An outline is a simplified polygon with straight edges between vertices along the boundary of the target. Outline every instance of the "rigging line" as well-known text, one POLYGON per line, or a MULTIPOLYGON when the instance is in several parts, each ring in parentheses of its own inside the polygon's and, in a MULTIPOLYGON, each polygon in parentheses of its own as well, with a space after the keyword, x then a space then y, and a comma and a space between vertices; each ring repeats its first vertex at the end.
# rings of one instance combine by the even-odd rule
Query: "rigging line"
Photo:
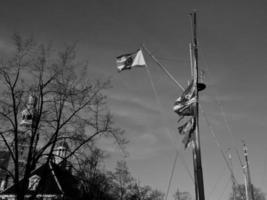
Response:
POLYGON ((143 43, 142 45, 143 49, 148 53, 150 57, 154 60, 167 75, 178 87, 184 91, 184 87, 175 79, 163 65, 156 59, 154 55, 152 55, 152 54, 144 45, 143 43))
MULTIPOLYGON (((184 89, 182 85, 170 74, 166 68, 159 63, 159 62, 151 53, 144 45, 142 45, 143 47, 151 57, 164 71, 169 77, 170 78, 184 91, 184 89)), ((155 85, 152 78, 151 73, 147 65, 146 69, 148 76, 149 77, 152 88, 157 101, 158 105, 161 105, 159 99, 159 98, 156 91, 155 85)), ((179 152, 176 146, 175 145, 176 149, 176 153, 175 160, 173 164, 173 169, 171 173, 167 190, 166 196, 166 200, 167 200, 168 195, 171 184, 171 183, 173 176, 173 171, 175 168, 177 160, 178 154, 179 156, 179 152)), ((184 164, 185 168, 191 179, 193 182, 193 178, 190 172, 190 171, 187 166, 185 162, 184 164)), ((168 134, 171 135, 169 129, 166 130, 168 130, 168 134)), ((161 106, 160 107, 161 109, 161 106)))
MULTIPOLYGON (((173 136, 170 131, 168 127, 167 130, 167 132, 170 139, 172 143, 175 146, 176 152, 175 158, 172 169, 174 170, 176 165, 178 155, 180 155, 180 157, 179 157, 187 172, 192 181, 193 182, 194 182, 192 174, 191 174, 189 169, 184 160, 181 154, 179 154, 179 151, 177 147, 172 140, 173 136)), ((152 88, 156 101, 160 110, 161 116, 163 118, 162 115, 163 112, 161 111, 163 110, 162 105, 160 101, 159 96, 156 89, 155 85, 153 81, 151 73, 149 69, 149 68, 148 64, 145 68, 152 88)), ((171 172, 171 175, 169 181, 168 187, 166 195, 166 200, 167 200, 167 198, 171 184, 173 175, 173 172, 171 172)), ((161 120, 165 123, 165 121, 164 119, 161 120)))
POLYGON ((222 178, 224 177, 225 167, 224 169, 220 174, 218 177, 219 177, 215 183, 215 185, 214 183, 208 195, 208 200, 209 198, 212 194, 213 194, 219 183, 219 182, 223 180, 222 178))
POLYGON ((176 152, 174 162, 172 168, 171 174, 169 180, 167 189, 166 196, 165 200, 167 200, 168 196, 172 181, 174 175, 174 171, 176 166, 178 156, 181 156, 179 157, 182 162, 182 163, 186 170, 192 181, 193 183, 194 181, 193 176, 192 176, 190 171, 187 165, 186 164, 186 163, 182 154, 179 153, 178 149, 176 149, 176 152))
MULTIPOLYGON (((220 103, 216 96, 215 95, 215 100, 219 107, 221 111, 222 116, 226 126, 228 134, 230 134, 231 140, 233 143, 235 140, 235 139, 232 131, 229 125, 229 123, 227 119, 221 103, 221 101, 220 103)), ((236 145, 232 144, 232 145, 234 148, 236 154, 237 154, 239 162, 241 166, 242 168, 244 164, 243 165, 240 154, 237 148, 236 149, 236 145)))
POLYGON ((198 46, 199 48, 200 57, 203 59, 201 59, 203 62, 205 69, 203 70, 207 69, 206 70, 208 73, 210 68, 209 67, 209 66, 206 61, 204 54, 205 54, 203 48, 202 50, 202 46, 200 45, 198 46), (202 52, 203 50, 203 54, 202 52))
POLYGON ((194 181, 194 179, 188 167, 184 158, 183 154, 178 154, 181 156, 179 157, 182 162, 181 164, 184 166, 187 172, 190 177, 190 178, 192 181, 193 183, 194 181))
MULTIPOLYGON (((227 129, 227 131, 231 138, 231 146, 234 147, 235 153, 237 154, 241 167, 243 167, 243 165, 240 154, 237 148, 236 148, 234 135, 233 134, 229 125, 229 123, 227 119, 222 105, 215 96, 215 101, 219 107, 225 124, 227 129)), ((206 61, 204 53, 205 55, 204 49, 200 47, 199 50, 201 51, 199 51, 201 55, 202 59, 203 57, 203 62, 205 63, 207 71, 209 71, 210 68, 207 62, 206 61)))
MULTIPOLYGON (((225 155, 222 149, 220 147, 220 150, 225 161, 229 170, 230 170, 231 176, 231 177, 234 181, 237 185, 238 183, 234 175, 233 169, 232 168, 227 160, 225 155)), ((212 134, 215 139, 217 140, 216 144, 220 144, 219 145, 221 144, 219 143, 217 138, 211 126, 210 125, 210 124, 201 106, 200 108, 202 112, 203 116, 207 123, 211 133, 214 133, 212 134)))
POLYGON ((262 185, 265 186, 266 185, 265 181, 266 179, 266 175, 265 171, 266 167, 267 155, 267 148, 265 147, 264 151, 265 149, 264 160, 263 167, 263 171, 262 175, 263 173, 262 180, 262 185))
POLYGON ((186 62, 182 59, 169 58, 165 57, 161 57, 157 56, 157 57, 159 60, 163 60, 175 62, 184 62, 182 63, 186 62))
POLYGON ((176 152, 174 162, 172 166, 171 174, 169 180, 166 194, 165 199, 166 200, 168 199, 168 196, 171 184, 173 178, 174 172, 176 165, 179 152, 177 150, 176 152))
MULTIPOLYGON (((156 102, 159 109, 159 111, 161 115, 162 119, 165 125, 165 119, 164 121, 162 116, 163 110, 162 105, 160 101, 159 96, 154 83, 152 78, 151 73, 149 69, 148 65, 144 68, 146 68, 146 71, 152 88, 153 92, 153 93, 155 97, 156 102)), ((173 136, 170 131, 168 127, 167 129, 168 135, 170 138, 170 139, 175 146, 175 144, 173 142, 172 138, 173 136)))
MULTIPOLYGON (((156 102, 159 108, 160 113, 162 114, 163 112, 163 107, 160 100, 158 93, 156 89, 154 81, 153 81, 151 73, 149 69, 149 67, 147 64, 146 71, 152 88, 153 92, 153 93, 155 97, 156 102)), ((176 147, 177 151, 179 151, 173 141, 173 136, 170 131, 169 128, 167 128, 168 134, 172 143, 173 145, 174 143, 175 149, 176 147)), ((165 123, 166 123, 165 120, 166 122, 165 118, 162 117, 162 121, 165 123)), ((190 177, 192 177, 192 176, 189 172, 190 177)), ((188 167, 187 168, 188 170, 188 167)), ((192 179, 193 181, 193 178, 192 179)))
POLYGON ((200 109, 204 119, 205 119, 207 125, 209 130, 212 135, 214 139, 216 144, 220 151, 226 164, 228 169, 229 169, 230 173, 233 174, 233 177, 236 182, 237 182, 232 169, 227 159, 223 150, 222 149, 218 139, 206 115, 201 105, 200 108, 200 109))
POLYGON ((224 194, 226 190, 226 189, 231 181, 229 178, 225 185, 221 194, 218 199, 219 200, 221 199, 224 194))

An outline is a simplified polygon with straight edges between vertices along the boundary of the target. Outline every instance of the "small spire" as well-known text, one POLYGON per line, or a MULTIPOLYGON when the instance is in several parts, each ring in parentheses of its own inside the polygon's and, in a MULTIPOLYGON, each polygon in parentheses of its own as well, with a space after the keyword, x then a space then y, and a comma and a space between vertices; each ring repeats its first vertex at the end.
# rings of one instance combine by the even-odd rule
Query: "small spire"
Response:
POLYGON ((29 95, 28 101, 26 107, 22 112, 22 119, 20 123, 21 126, 26 127, 31 127, 33 122, 35 112, 36 102, 37 104, 37 99, 35 95, 31 94, 32 95, 29 95))

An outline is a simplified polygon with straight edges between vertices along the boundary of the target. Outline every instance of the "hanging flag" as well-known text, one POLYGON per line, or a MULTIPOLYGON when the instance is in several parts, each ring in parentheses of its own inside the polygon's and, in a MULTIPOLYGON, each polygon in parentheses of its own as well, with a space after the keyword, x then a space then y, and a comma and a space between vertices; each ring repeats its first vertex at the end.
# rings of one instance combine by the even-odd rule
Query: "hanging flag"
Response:
POLYGON ((194 134, 193 133, 195 132, 188 132, 190 133, 186 134, 182 141, 182 142, 184 145, 185 149, 187 149, 190 145, 191 144, 194 142, 194 134))
POLYGON ((117 66, 119 72, 124 70, 131 69, 133 67, 145 67, 146 65, 146 63, 141 49, 138 49, 137 51, 133 53, 125 54, 121 55, 116 58, 117 66))
POLYGON ((190 119, 180 126, 178 128, 179 133, 182 135, 184 135, 193 129, 194 129, 194 119, 192 116, 190 119))
POLYGON ((191 83, 189 85, 178 99, 175 101, 173 109, 178 115, 183 116, 190 116, 194 115, 194 106, 196 101, 196 97, 195 86, 194 81, 191 81, 191 83))
POLYGON ((182 135, 184 135, 184 137, 182 141, 185 146, 186 149, 192 141, 193 143, 194 137, 194 133, 196 126, 194 118, 193 117, 185 123, 179 127, 178 128, 179 133, 182 135))

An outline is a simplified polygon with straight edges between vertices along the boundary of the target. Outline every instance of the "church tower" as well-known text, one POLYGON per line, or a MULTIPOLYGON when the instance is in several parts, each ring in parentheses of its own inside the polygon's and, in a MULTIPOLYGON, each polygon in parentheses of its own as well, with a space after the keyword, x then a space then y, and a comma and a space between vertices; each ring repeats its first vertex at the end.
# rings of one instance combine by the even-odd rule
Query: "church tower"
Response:
MULTIPOLYGON (((31 135, 33 126, 34 126, 36 114, 36 107, 37 99, 34 95, 30 95, 27 102, 26 107, 21 113, 22 117, 18 130, 18 154, 19 174, 20 178, 23 176, 27 160, 28 153, 29 149, 31 135)), ((13 173, 15 168, 13 161, 11 161, 10 156, 10 152, 6 149, 0 149, 0 168, 3 170, 0 170, 0 191, 4 190, 7 187, 11 184, 12 184, 10 176, 4 169, 9 169, 7 170, 13 173)), ((13 141, 12 147, 14 152, 15 145, 14 147, 14 145, 15 141, 13 141)))
POLYGON ((22 175, 26 165, 29 148, 31 135, 32 133, 32 129, 34 126, 36 115, 36 109, 37 99, 34 95, 30 95, 27 102, 26 107, 21 113, 22 117, 22 119, 20 123, 18 135, 18 143, 19 163, 19 168, 20 175, 22 175))
POLYGON ((37 99, 34 95, 30 95, 28 99, 28 101, 26 107, 22 112, 22 121, 20 123, 21 128, 26 129, 31 129, 33 125, 36 112, 36 109, 37 99))

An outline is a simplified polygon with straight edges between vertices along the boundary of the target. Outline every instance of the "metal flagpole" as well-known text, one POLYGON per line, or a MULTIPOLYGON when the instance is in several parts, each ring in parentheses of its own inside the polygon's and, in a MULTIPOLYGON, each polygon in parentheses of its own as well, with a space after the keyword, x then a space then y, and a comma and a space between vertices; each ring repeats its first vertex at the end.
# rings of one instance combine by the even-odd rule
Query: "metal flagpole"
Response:
MULTIPOLYGON (((199 193, 198 189, 197 172, 195 165, 196 166, 197 166, 196 161, 196 151, 193 150, 192 152, 193 156, 193 161, 194 171, 194 175, 195 191, 195 199, 198 200, 199 200, 199 198, 198 193, 199 193)), ((194 78, 195 80, 195 73, 196 69, 195 71, 194 61, 193 50, 192 43, 189 44, 190 56, 190 62, 191 70, 191 74, 194 78)), ((195 149, 195 144, 193 140, 192 145, 193 149, 195 149)))
POLYGON ((196 126, 195 131, 195 136, 193 152, 194 166, 195 175, 196 199, 199 200, 205 200, 204 187, 203 176, 201 158, 200 138, 199 131, 199 96, 198 92, 205 89, 205 84, 199 82, 198 63, 198 52, 197 33, 196 28, 197 30, 197 18, 196 11, 194 11, 191 15, 193 22, 193 54, 194 74, 194 81, 196 89, 195 91, 196 93, 196 103, 195 110, 194 114, 196 126))

